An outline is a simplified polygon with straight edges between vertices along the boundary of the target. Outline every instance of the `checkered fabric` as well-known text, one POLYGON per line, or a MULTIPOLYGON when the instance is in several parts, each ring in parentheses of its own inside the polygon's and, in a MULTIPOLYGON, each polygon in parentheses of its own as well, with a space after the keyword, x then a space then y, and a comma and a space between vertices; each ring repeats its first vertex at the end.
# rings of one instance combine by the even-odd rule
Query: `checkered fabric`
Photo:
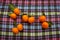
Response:
POLYGON ((0 40, 60 40, 60 0, 0 0, 0 40), (17 16, 17 20, 16 20, 18 25, 18 23, 22 23, 24 28, 25 29, 21 32, 18 32, 20 33, 16 35, 15 36, 11 30, 14 26, 13 25, 13 21, 14 23, 13 19, 11 19, 8 15, 7 17, 8 12, 11 12, 9 8, 8 9, 8 4, 9 4, 12 3, 20 9, 21 9, 22 12, 26 12, 28 14, 34 14, 36 19, 36 20, 33 24, 23 23, 21 21, 21 15, 17 16), (44 30, 43 28, 42 30, 41 23, 39 23, 38 18, 42 13, 45 13, 47 18, 47 21, 50 21, 54 24, 52 26, 47 29, 44 30), (3 12, 3 16, 2 14, 3 12))

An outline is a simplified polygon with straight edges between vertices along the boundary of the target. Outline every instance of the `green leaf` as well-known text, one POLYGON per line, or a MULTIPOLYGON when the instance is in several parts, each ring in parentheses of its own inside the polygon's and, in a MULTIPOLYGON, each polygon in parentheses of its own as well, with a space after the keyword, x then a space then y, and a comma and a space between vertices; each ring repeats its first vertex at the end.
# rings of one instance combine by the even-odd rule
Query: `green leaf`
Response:
POLYGON ((9 9, 13 11, 14 9, 15 8, 13 4, 9 4, 8 7, 9 5, 9 9))
POLYGON ((49 26, 50 28, 53 24, 53 23, 49 21, 48 24, 49 22, 49 26))

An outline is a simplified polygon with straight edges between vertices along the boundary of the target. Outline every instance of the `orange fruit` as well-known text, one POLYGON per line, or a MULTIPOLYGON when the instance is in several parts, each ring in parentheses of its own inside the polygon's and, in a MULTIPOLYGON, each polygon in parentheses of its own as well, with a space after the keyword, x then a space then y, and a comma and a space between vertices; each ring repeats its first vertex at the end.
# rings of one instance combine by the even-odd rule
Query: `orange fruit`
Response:
POLYGON ((28 15, 23 15, 22 18, 23 21, 26 22, 28 21, 28 15))
POLYGON ((47 29, 49 27, 49 23, 47 22, 43 22, 42 24, 42 28, 47 29))
POLYGON ((29 17, 28 22, 31 23, 35 22, 35 17, 29 17))
POLYGON ((18 24, 17 27, 18 30, 21 31, 23 30, 23 25, 22 24, 18 24))
POLYGON ((40 16, 39 19, 40 22, 45 22, 46 20, 46 16, 40 16))
POLYGON ((12 19, 16 19, 17 17, 17 15, 13 13, 11 13, 10 16, 12 19))
POLYGON ((15 8, 13 12, 17 15, 19 15, 21 12, 22 11, 17 8, 15 8))
POLYGON ((16 34, 20 32, 18 30, 17 28, 12 28, 12 32, 16 34))

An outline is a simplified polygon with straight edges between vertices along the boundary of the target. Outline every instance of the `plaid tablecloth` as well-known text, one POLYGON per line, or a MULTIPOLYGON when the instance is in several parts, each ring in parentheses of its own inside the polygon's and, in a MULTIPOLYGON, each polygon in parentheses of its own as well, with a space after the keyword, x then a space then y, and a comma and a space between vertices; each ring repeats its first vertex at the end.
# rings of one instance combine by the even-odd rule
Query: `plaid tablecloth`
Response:
MULTIPOLYGON (((0 0, 0 40, 60 40, 60 0, 0 0), (29 25, 27 24, 29 23, 22 23, 24 26, 23 25, 24 29, 21 33, 20 31, 19 34, 15 35, 12 33, 11 28, 15 27, 13 25, 13 20, 9 17, 7 15, 8 12, 11 12, 8 7, 8 4, 12 3, 20 9, 23 11, 21 12, 26 12, 28 14, 34 14, 36 19, 36 20, 33 24, 29 25), (43 14, 42 13, 43 11, 46 15, 47 19, 47 21, 50 21, 54 24, 52 26, 45 30, 43 28, 42 30, 41 23, 39 23, 38 19, 39 15, 43 14), (3 15, 1 14, 4 13, 3 15)), ((21 15, 17 17, 17 24, 20 23, 21 23, 21 15)))

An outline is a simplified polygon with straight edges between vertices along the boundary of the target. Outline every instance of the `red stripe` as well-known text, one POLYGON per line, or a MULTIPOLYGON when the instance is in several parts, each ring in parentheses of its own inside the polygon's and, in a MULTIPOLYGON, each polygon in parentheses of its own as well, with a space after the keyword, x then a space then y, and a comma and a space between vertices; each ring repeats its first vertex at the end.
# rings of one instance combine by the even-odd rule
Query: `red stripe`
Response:
POLYGON ((3 18, 0 18, 0 22, 2 19, 3 18))
MULTIPOLYGON (((4 22, 8 21, 13 22, 14 20, 10 18, 3 18, 3 21, 6 21, 4 22)), ((17 22, 21 22, 21 21, 20 17, 18 20, 17 18, 17 22)))
POLYGON ((49 38, 49 40, 60 40, 60 38, 49 38))
MULTIPOLYGON (((51 18, 50 22, 51 21, 52 22, 56 22, 54 21, 60 22, 60 18, 51 18)), ((39 19, 36 19, 36 22, 39 22, 39 19)), ((49 21, 49 18, 47 18, 47 21, 49 21)))
MULTIPOLYGON (((60 21, 60 18, 51 18, 52 23, 54 21, 60 21)), ((13 23, 13 19, 9 18, 3 18, 4 20, 3 21, 12 21, 13 23), (8 19, 9 19, 10 20, 8 20, 8 19)), ((17 22, 21 22, 21 19, 19 18, 18 17, 17 22)), ((36 18, 36 22, 39 22, 38 18, 37 20, 36 18)), ((49 21, 49 18, 46 19, 49 21)), ((0 19, 2 19, 1 17, 0 19)))
POLYGON ((54 21, 60 21, 60 18, 51 18, 52 23, 54 21))
MULTIPOLYGON (((30 2, 32 6, 33 5, 36 5, 34 4, 39 5, 37 4, 41 5, 42 4, 42 0, 36 1, 38 2, 31 0, 31 2, 27 1, 24 1, 25 2, 23 3, 24 2, 22 1, 18 0, 18 4, 22 4, 22 2, 24 5, 29 5, 30 2)), ((51 4, 55 5, 60 4, 60 1, 56 1, 56 4, 53 3, 55 3, 54 0, 51 0, 50 3, 51 4)), ((4 3, 9 4, 10 2, 10 0, 6 0, 6 2, 3 0, 2 0, 2 4, 4 1, 4 3)), ((44 0, 46 1, 43 1, 44 5, 48 5, 48 1, 44 0)), ((11 2, 15 4, 16 2, 16 0, 11 0, 13 1, 11 2)))

